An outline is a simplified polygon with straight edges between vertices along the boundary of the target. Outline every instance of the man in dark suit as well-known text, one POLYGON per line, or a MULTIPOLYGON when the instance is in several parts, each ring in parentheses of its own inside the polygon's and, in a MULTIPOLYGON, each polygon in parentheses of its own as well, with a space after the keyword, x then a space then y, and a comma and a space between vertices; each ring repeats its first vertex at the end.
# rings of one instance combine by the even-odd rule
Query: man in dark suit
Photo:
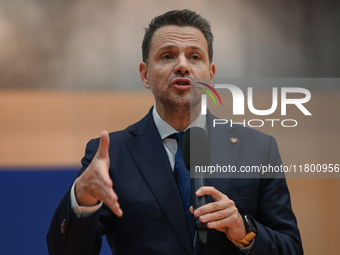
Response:
POLYGON ((145 87, 151 90, 155 98, 155 105, 143 119, 122 131, 110 133, 103 131, 100 138, 92 140, 88 143, 85 156, 82 160, 83 166, 76 181, 64 197, 53 217, 47 239, 50 254, 99 254, 101 245, 102 235, 106 235, 114 254, 286 254, 302 254, 301 240, 294 215, 291 209, 289 193, 284 178, 252 179, 237 178, 207 179, 207 186, 201 188, 196 192, 196 196, 209 195, 209 203, 191 212, 203 222, 208 224, 208 244, 201 245, 189 227, 189 221, 178 185, 174 177, 177 161, 177 150, 179 143, 171 136, 195 125, 208 131, 212 146, 212 162, 219 158, 236 167, 265 165, 280 166, 281 161, 274 138, 253 130, 239 126, 220 126, 212 129, 212 114, 204 116, 200 114, 201 104, 201 90, 196 89, 195 79, 204 79, 213 80, 215 73, 215 66, 212 62, 212 36, 209 23, 193 11, 183 10, 169 12, 155 18, 146 30, 143 42, 143 61, 139 67, 141 78, 145 87))

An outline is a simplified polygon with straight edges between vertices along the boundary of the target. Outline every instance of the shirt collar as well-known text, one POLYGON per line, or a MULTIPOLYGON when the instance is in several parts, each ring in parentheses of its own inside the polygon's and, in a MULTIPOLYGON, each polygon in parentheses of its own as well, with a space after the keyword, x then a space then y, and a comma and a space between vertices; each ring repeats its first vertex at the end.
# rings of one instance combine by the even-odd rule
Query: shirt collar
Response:
MULTIPOLYGON (((161 118, 156 109, 156 105, 154 105, 153 112, 152 112, 155 123, 162 140, 163 140, 173 133, 177 133, 178 131, 173 128, 173 127, 161 118)), ((204 116, 200 114, 185 130, 189 128, 190 127, 198 127, 203 128, 206 132, 206 116, 204 116)))

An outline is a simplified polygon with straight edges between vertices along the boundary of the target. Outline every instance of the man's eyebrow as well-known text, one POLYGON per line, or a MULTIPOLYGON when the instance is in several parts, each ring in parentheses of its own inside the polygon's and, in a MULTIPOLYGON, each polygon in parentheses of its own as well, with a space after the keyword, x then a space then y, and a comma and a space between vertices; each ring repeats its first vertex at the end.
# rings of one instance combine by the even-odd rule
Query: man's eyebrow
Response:
POLYGON ((165 45, 159 48, 158 48, 157 52, 159 52, 165 50, 171 49, 174 48, 178 48, 178 46, 171 44, 167 44, 169 45, 165 45))
MULTIPOLYGON (((160 52, 164 50, 168 50, 174 48, 178 48, 178 46, 177 45, 169 44, 167 45, 165 45, 159 48, 158 48, 157 52, 160 52)), ((196 45, 191 45, 185 48, 190 48, 194 50, 198 50, 203 52, 204 50, 200 47, 196 45)))
POLYGON ((200 47, 195 45, 192 45, 188 47, 195 50, 199 50, 202 51, 204 50, 200 47))

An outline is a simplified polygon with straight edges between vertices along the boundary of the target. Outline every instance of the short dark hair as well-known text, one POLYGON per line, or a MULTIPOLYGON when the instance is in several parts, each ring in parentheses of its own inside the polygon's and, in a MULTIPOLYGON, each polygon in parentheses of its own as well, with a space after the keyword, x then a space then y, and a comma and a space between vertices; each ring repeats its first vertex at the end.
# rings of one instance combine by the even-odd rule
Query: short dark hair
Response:
POLYGON ((185 9, 183 10, 173 10, 159 16, 156 16, 150 23, 148 28, 145 28, 145 33, 142 45, 142 58, 144 63, 148 64, 149 57, 149 53, 153 36, 156 30, 164 26, 170 25, 174 25, 183 27, 188 26, 196 28, 200 30, 204 35, 207 42, 209 59, 211 64, 213 57, 213 45, 212 47, 213 39, 213 35, 211 31, 211 27, 209 22, 201 16, 195 12, 185 9))

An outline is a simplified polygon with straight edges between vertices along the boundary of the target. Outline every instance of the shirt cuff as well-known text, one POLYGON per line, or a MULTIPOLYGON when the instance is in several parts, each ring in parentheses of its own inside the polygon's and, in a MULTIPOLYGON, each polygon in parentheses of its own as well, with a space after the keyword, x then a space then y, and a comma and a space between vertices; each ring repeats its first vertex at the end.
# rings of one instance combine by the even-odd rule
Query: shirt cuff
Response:
POLYGON ((71 198, 71 208, 72 210, 78 218, 87 217, 91 215, 101 208, 103 202, 101 202, 98 204, 94 206, 79 206, 76 200, 75 193, 74 189, 76 181, 79 179, 77 178, 74 182, 72 186, 70 194, 71 198))
POLYGON ((236 244, 234 244, 239 250, 245 254, 249 254, 251 250, 251 249, 253 246, 255 242, 255 238, 256 239, 255 237, 247 247, 243 247, 236 244))

